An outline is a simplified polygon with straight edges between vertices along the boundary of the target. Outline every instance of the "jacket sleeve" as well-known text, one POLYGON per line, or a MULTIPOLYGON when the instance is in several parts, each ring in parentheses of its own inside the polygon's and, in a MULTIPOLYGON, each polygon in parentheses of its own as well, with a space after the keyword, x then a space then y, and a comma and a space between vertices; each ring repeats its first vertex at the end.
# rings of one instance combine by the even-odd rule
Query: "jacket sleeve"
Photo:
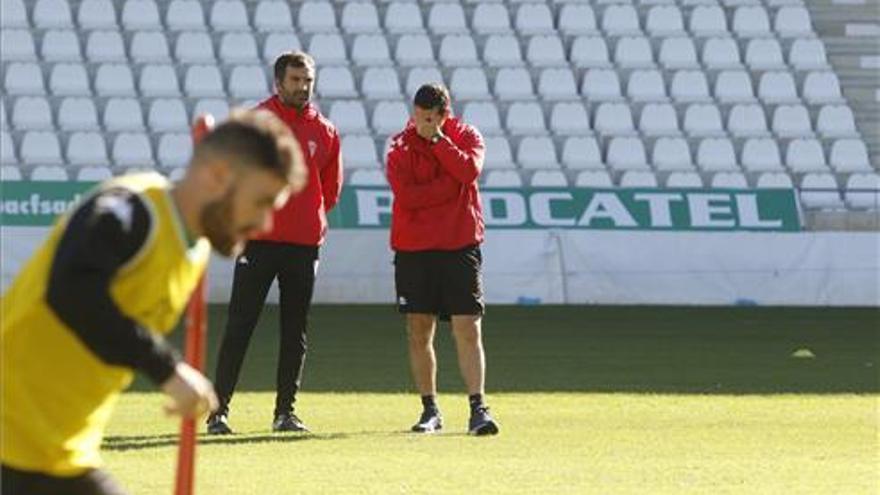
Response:
POLYGON ((156 384, 161 384, 171 376, 179 358, 165 340, 122 313, 110 295, 110 283, 115 274, 144 247, 153 227, 150 214, 143 202, 137 195, 128 191, 117 189, 102 192, 93 197, 75 211, 63 233, 51 265, 46 299, 50 308, 63 323, 71 329, 80 342, 101 360, 110 365, 123 366, 142 371, 156 384))
POLYGON ((321 185, 325 208, 327 213, 334 208, 338 202, 341 193, 343 180, 343 163, 341 151, 340 139, 338 133, 334 133, 331 146, 330 156, 328 161, 321 170, 321 185))
POLYGON ((478 178, 482 170, 485 151, 484 140, 477 130, 472 127, 468 126, 466 131, 462 133, 460 141, 457 145, 446 135, 435 144, 430 147, 445 170, 458 181, 464 184, 471 184, 478 178))
POLYGON ((402 161, 401 151, 393 149, 388 153, 387 166, 387 177, 393 193, 395 202, 407 209, 418 209, 431 207, 446 203, 456 198, 461 192, 462 188, 461 184, 449 175, 444 173, 429 183, 417 183, 407 167, 402 161))

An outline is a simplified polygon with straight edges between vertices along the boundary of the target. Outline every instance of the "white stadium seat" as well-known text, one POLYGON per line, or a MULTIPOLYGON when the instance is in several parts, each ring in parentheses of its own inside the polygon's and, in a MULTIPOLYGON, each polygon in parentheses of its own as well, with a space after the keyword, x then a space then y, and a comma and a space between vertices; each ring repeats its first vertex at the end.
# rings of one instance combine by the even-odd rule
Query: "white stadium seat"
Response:
POLYGON ((556 169, 560 168, 557 158, 555 147, 552 140, 547 137, 540 137, 530 136, 524 138, 518 143, 516 155, 518 163, 525 169, 545 169, 547 168, 556 169))
POLYGON ((263 98, 267 95, 269 90, 266 75, 262 66, 254 65, 235 66, 230 74, 228 84, 228 89, 229 95, 235 98, 244 99, 263 98))
POLYGON ((213 44, 209 35, 204 32, 183 32, 178 35, 175 44, 175 57, 179 62, 188 63, 213 63, 216 57, 213 44))
POLYGON ((369 99, 396 99, 401 98, 401 88, 396 69, 388 67, 371 67, 366 70, 361 78, 361 92, 369 99))
POLYGON ((611 66, 608 47, 604 38, 596 36, 580 36, 575 39, 570 50, 570 58, 571 62, 574 66, 579 68, 600 67, 607 67, 611 66))
POLYGON ((709 85, 704 72, 699 70, 681 70, 674 73, 670 85, 670 94, 675 101, 682 102, 699 102, 711 100, 709 89, 709 85))
POLYGON ((439 52, 439 59, 442 64, 449 66, 471 66, 479 64, 476 47, 473 38, 468 35, 446 35, 441 42, 439 52))
POLYGON ((289 31, 293 30, 292 17, 291 12, 287 2, 280 0, 262 0, 257 5, 254 15, 254 28, 258 31, 264 32, 289 31))
POLYGON ((225 97, 226 94, 224 90, 222 77, 216 66, 206 65, 193 65, 188 67, 184 79, 184 90, 187 96, 194 97, 225 97))
POLYGON ((344 134, 351 133, 364 133, 368 132, 367 119, 365 109, 360 101, 337 101, 331 106, 329 116, 330 120, 335 123, 339 131, 344 134))
POLYGON ((173 131, 183 132, 189 129, 189 120, 186 109, 181 99, 156 99, 150 105, 148 116, 148 121, 150 129, 154 132, 158 131, 162 132, 173 131))
POLYGON ((12 108, 12 124, 18 130, 53 130, 54 128, 52 113, 48 100, 42 97, 21 97, 17 98, 12 108))
POLYGON ((733 145, 729 139, 725 138, 709 138, 701 140, 697 149, 697 156, 696 160, 700 169, 706 171, 733 171, 740 170, 736 159, 733 145))
POLYGON ((683 122, 683 130, 690 135, 695 136, 713 136, 723 134, 723 129, 720 112, 717 106, 713 104, 690 104, 685 111, 683 122))
POLYGON ((366 169, 368 170, 360 169, 362 170, 354 170, 350 175, 348 181, 350 185, 365 186, 383 186, 387 185, 387 181, 382 171, 366 169))
POLYGON ((653 36, 666 36, 674 34, 684 34, 684 24, 681 12, 677 6, 672 5, 652 6, 648 12, 646 23, 646 31, 653 36))
POLYGON ((140 131, 144 129, 144 120, 142 110, 139 101, 133 98, 110 98, 105 105, 103 112, 103 123, 105 128, 109 131, 140 131))
POLYGON ((320 60, 322 65, 344 65, 348 63, 348 58, 346 54, 346 48, 343 39, 340 35, 333 33, 314 34, 309 43, 308 51, 316 60, 320 60))
POLYGON ((773 114, 772 127, 774 133, 781 137, 802 137, 811 136, 813 133, 809 115, 807 108, 802 105, 781 105, 776 107, 773 114))
POLYGON ((488 37, 485 43, 483 53, 483 59, 485 63, 492 67, 517 66, 523 65, 522 53, 520 48, 519 39, 515 36, 507 34, 496 34, 488 37))
POLYGON ((839 80, 834 72, 829 71, 825 72, 810 72, 804 80, 802 94, 805 100, 811 104, 836 103, 843 102, 839 80))
POLYGON ((18 163, 14 142, 9 132, 5 128, 0 131, 0 163, 6 165, 18 163))
POLYGON ((398 132, 403 128, 410 117, 409 108, 401 101, 384 101, 378 103, 374 109, 371 122, 373 130, 378 134, 393 134, 398 132))
POLYGON ((564 188, 568 187, 568 181, 566 177, 562 172, 555 170, 537 170, 531 177, 529 182, 531 187, 539 187, 564 188))
POLYGON ((95 132, 75 132, 70 137, 67 144, 67 160, 69 164, 81 166, 109 165, 106 143, 101 133, 95 132))
POLYGON ((774 139, 766 138, 753 138, 746 141, 743 147, 741 161, 745 170, 750 172, 761 171, 782 171, 782 165, 780 153, 777 143, 774 139))
POLYGON ((785 161, 788 168, 794 173, 813 172, 827 172, 828 168, 821 142, 815 139, 796 139, 789 142, 786 150, 785 161))
POLYGON ((630 99, 637 102, 652 101, 666 101, 667 99, 665 84, 660 71, 654 70, 637 70, 631 73, 627 85, 627 94, 630 99))
POLYGON ((484 186, 490 188, 520 188, 523 186, 522 179, 517 171, 509 170, 491 170, 486 173, 485 176, 484 186))
POLYGON ((27 15, 27 10, 24 4, 23 0, 4 0, 2 16, 0 16, 0 25, 4 28, 30 28, 27 15))
POLYGON ((826 53, 824 45, 822 41, 818 39, 810 39, 800 38, 794 40, 789 49, 788 56, 788 61, 791 66, 798 70, 813 69, 825 69, 829 67, 826 53))
POLYGON ((351 57, 352 61, 359 65, 365 66, 386 65, 391 65, 390 50, 384 35, 362 35, 355 36, 352 48, 351 57))
POLYGON ((588 4, 581 4, 565 3, 561 9, 558 18, 558 27, 561 32, 566 35, 578 35, 582 34, 593 33, 597 31, 597 25, 595 13, 592 7, 588 4))
MULTIPOLYGON (((7 165, 3 165, 0 169, 0 181, 7 182, 15 182, 23 180, 21 172, 17 166, 7 165)), ((6 163, 5 160, 5 155, 2 155, 2 163, 6 163)), ((3 144, 5 145, 5 139, 8 135, 4 134, 4 140, 3 144)))
POLYGON ((689 37, 681 37, 671 37, 663 39, 660 45, 658 60, 660 64, 669 69, 692 68, 699 68, 696 49, 693 40, 689 37))
POLYGON ((620 171, 627 170, 649 170, 643 141, 639 138, 633 137, 615 137, 610 140, 607 151, 607 164, 614 170, 620 171))
POLYGON ((54 132, 44 131, 27 131, 21 140, 20 155, 21 160, 27 164, 39 164, 56 165, 62 163, 61 150, 58 138, 54 132))
POLYGON ((602 171, 583 171, 578 174, 575 180, 575 187, 596 188, 609 188, 613 187, 613 183, 609 174, 604 170, 602 171))
POLYGON ((115 138, 112 147, 112 155, 114 164, 118 167, 152 167, 154 164, 152 150, 148 136, 142 133, 120 133, 115 138))
POLYGON ((72 97, 70 98, 64 98, 59 105, 58 114, 58 126, 63 131, 92 130, 97 130, 101 127, 98 122, 97 111, 93 99, 80 97, 72 97))
POLYGON ((564 166, 570 169, 599 169, 604 170, 604 166, 601 155, 598 143, 595 137, 590 137, 579 136, 575 137, 570 137, 565 140, 562 151, 562 162, 564 166))
POLYGON ((714 91, 714 95, 721 103, 752 102, 755 98, 752 83, 748 72, 740 70, 726 70, 720 72, 715 82, 714 91))
POLYGON ((467 32, 467 27, 465 21, 465 16, 464 11, 461 5, 457 3, 434 3, 431 7, 428 19, 428 25, 431 31, 436 34, 459 33, 467 32))
POLYGON ((680 134, 675 108, 671 104, 663 103, 651 103, 644 106, 639 117, 639 129, 645 136, 677 135, 680 134))
POLYGON ((126 62, 126 52, 121 34, 117 30, 109 31, 98 30, 90 32, 86 42, 86 57, 91 62, 126 62))
POLYGON ((591 101, 618 101, 623 99, 621 91, 621 85, 617 71, 608 69, 590 69, 585 74, 582 82, 581 91, 582 95, 591 101))
POLYGON ((344 163, 347 168, 373 168, 377 167, 378 160, 374 142, 371 136, 367 135, 350 135, 343 137, 341 147, 344 163))
POLYGON ((799 101, 794 80, 791 73, 787 71, 775 71, 771 72, 766 72, 761 75, 758 86, 758 95, 761 100, 766 103, 794 103, 799 101))
POLYGON ((687 142, 684 138, 674 137, 661 137, 655 141, 652 151, 651 160, 655 168, 659 171, 690 170, 694 168, 689 147, 687 142))
POLYGON ((221 40, 219 50, 220 59, 227 64, 248 63, 259 63, 259 56, 256 41, 250 32, 229 32, 224 34, 221 40))
POLYGON ((621 103, 601 103, 597 108, 594 119, 594 129, 604 134, 620 135, 631 134, 634 132, 633 120, 629 105, 621 103))
POLYGON ((506 7, 500 4, 486 3, 479 3, 473 12, 472 21, 472 27, 475 32, 479 34, 504 33, 511 31, 510 17, 506 7))
POLYGON ((850 108, 845 105, 825 105, 820 110, 818 115, 816 128, 819 133, 828 137, 843 137, 852 136, 857 134, 854 117, 850 108))
POLYGON ((130 53, 132 61, 138 63, 167 63, 171 62, 170 51, 167 39, 163 32, 139 31, 133 35, 130 47, 130 53))
POLYGON ((703 181, 699 174, 692 172, 673 172, 666 179, 665 187, 670 188, 703 188, 703 181))
POLYGON ((41 48, 41 55, 44 62, 81 62, 83 57, 78 36, 74 30, 59 30, 47 31, 43 36, 41 48))
POLYGON ((802 179, 800 185, 800 196, 802 204, 807 208, 823 209, 832 210, 842 209, 844 204, 839 191, 838 183, 832 174, 824 173, 808 173, 802 179))
POLYGON ((73 26, 72 16, 69 4, 66 0, 36 0, 32 13, 32 17, 34 26, 39 29, 66 28, 73 26))
POLYGON ((558 103, 553 106, 550 118, 550 128, 553 133, 559 135, 573 135, 589 133, 590 129, 589 124, 589 118, 583 104, 579 102, 572 102, 558 103))
POLYGON ((317 32, 335 32, 337 29, 336 17, 333 9, 333 5, 328 2, 305 2, 301 4, 298 14, 297 25, 302 31, 310 33, 317 32))
POLYGON ((524 4, 519 6, 516 12, 515 25, 517 32, 523 34, 534 34, 549 33, 554 31, 553 15, 547 4, 524 4))
POLYGON ((482 68, 458 68, 453 71, 450 84, 450 89, 456 100, 488 99, 490 97, 488 81, 482 68))
MULTIPOLYGON (((405 86, 407 97, 413 97, 420 86, 427 83, 438 82, 443 84, 444 80, 442 73, 435 67, 417 67, 408 72, 405 86)), ((488 82, 486 92, 488 95, 488 82)))
POLYGON ((150 64, 143 67, 141 71, 138 84, 141 96, 152 97, 180 96, 180 87, 176 72, 173 66, 169 64, 150 64))
POLYGON ((136 96, 134 81, 134 77, 129 66, 122 64, 102 64, 98 69, 95 78, 95 91, 100 96, 136 96))
POLYGON ((301 49, 301 44, 299 39, 294 33, 288 32, 271 32, 264 41, 262 54, 264 60, 271 63, 283 52, 296 51, 301 49))
POLYGON ((538 82, 538 92, 544 101, 565 100, 573 100, 579 97, 573 71, 567 68, 548 68, 541 71, 538 82))
POLYGON ((201 3, 197 0, 172 0, 168 5, 165 14, 165 23, 168 29, 172 31, 197 30, 202 30, 206 29, 205 18, 201 3))
POLYGON ((0 32, 0 55, 4 61, 32 61, 37 58, 34 40, 30 31, 22 29, 5 29, 0 32))
POLYGON ((713 35, 723 35, 727 33, 727 21, 723 10, 718 5, 699 5, 692 10, 689 20, 689 28, 690 32, 697 36, 702 37, 713 35))
POLYGON ((205 98, 197 101, 192 112, 192 116, 196 117, 203 114, 209 114, 213 116, 217 122, 224 120, 228 115, 230 110, 228 102, 224 99, 216 98, 205 98))
POLYGON ((69 179, 68 175, 65 169, 61 166, 41 165, 34 168, 30 177, 32 181, 47 181, 51 182, 66 181, 69 179))
POLYGON ((650 42, 647 38, 641 37, 626 37, 618 40, 614 53, 614 60, 617 65, 624 68, 629 68, 652 67, 654 64, 653 54, 650 42))
POLYGON ((630 170, 624 172, 621 176, 619 186, 621 187, 638 188, 654 188, 658 187, 657 178, 652 171, 630 170))
POLYGON ((756 188, 761 189, 790 189, 794 187, 791 177, 787 173, 775 172, 766 172, 760 174, 756 182, 756 188))
POLYGON ((494 83, 494 94, 500 100, 511 100, 534 99, 534 89, 529 71, 523 68, 502 68, 497 74, 494 83))
MULTIPOLYGON (((108 0, 83 0, 79 5, 77 13, 77 23, 80 29, 90 30, 99 29, 116 29, 118 25, 116 15, 116 10, 112 1, 108 0)), ((4 16, 8 12, 4 10, 4 16)))
POLYGON ((839 173, 858 172, 865 172, 873 170, 869 161, 867 146, 861 139, 838 139, 831 146, 829 163, 834 170, 839 173))
POLYGON ((493 102, 470 102, 465 104, 463 114, 463 120, 468 123, 478 128, 484 135, 489 134, 497 134, 501 132, 500 116, 497 108, 493 102))
POLYGON ((159 166, 167 168, 181 168, 186 166, 192 155, 192 139, 190 133, 164 133, 159 139, 157 147, 157 156, 159 166))
POLYGON ((748 189, 749 187, 745 175, 740 172, 719 172, 714 174, 711 180, 711 187, 719 189, 748 189))
POLYGON ((530 38, 528 44, 526 52, 526 58, 533 67, 563 66, 568 64, 561 39, 555 35, 538 35, 530 38))
POLYGON ((393 34, 414 33, 424 33, 424 21, 421 10, 418 4, 400 1, 389 4, 384 17, 384 24, 385 28, 388 32, 393 34))
POLYGON ((785 69, 785 64, 783 58, 781 45, 776 39, 757 38, 749 41, 746 49, 745 58, 745 63, 753 69, 785 69))
POLYGON ((770 34, 770 22, 765 7, 761 6, 740 6, 735 9, 732 21, 732 31, 742 37, 749 37, 766 36, 770 34))
POLYGON ((35 63, 14 62, 9 64, 6 68, 3 87, 7 95, 44 95, 46 92, 42 73, 39 66, 35 63))
POLYGON ((485 167, 488 169, 497 169, 514 168, 515 164, 512 157, 511 147, 507 138, 502 136, 489 136, 484 139, 485 143, 485 167))
POLYGON ((853 174, 847 179, 845 197, 846 204, 853 208, 859 209, 880 210, 880 174, 876 173, 853 174))
POLYGON ((616 36, 638 34, 640 33, 640 27, 638 14, 633 5, 621 5, 611 5, 604 10, 601 21, 602 30, 609 35, 616 36))
POLYGON ((774 19, 774 29, 781 37, 806 37, 813 33, 808 10, 802 6, 785 6, 778 10, 774 19))
POLYGON ((398 65, 405 66, 434 65, 436 63, 431 42, 429 37, 423 34, 409 34, 401 36, 398 40, 395 51, 395 59, 398 65))
POLYGON ((158 7, 154 0, 127 0, 123 7, 121 15, 121 23, 125 29, 130 31, 143 30, 160 30, 162 27, 160 21, 158 7))
POLYGON ((730 38, 710 38, 703 45, 701 55, 702 62, 708 68, 715 69, 739 68, 742 64, 739 49, 734 39, 730 38))
POLYGON ((505 126, 510 134, 515 135, 546 134, 547 130, 542 109, 540 105, 536 103, 526 102, 515 102, 508 109, 505 121, 505 126))
POLYGON ((113 174, 109 167, 103 166, 86 166, 79 169, 76 175, 76 180, 80 182, 101 182, 109 179, 113 177, 113 174))
POLYGON ((768 135, 767 118, 764 112, 763 106, 756 104, 737 104, 732 107, 729 113, 726 128, 734 137, 764 136, 768 135))
POLYGON ((351 98, 357 96, 357 91, 355 87, 354 77, 348 67, 340 66, 325 66, 318 71, 316 88, 318 93, 321 97, 332 98, 351 98))
POLYGON ((374 33, 380 31, 378 13, 375 6, 370 2, 349 2, 344 5, 341 18, 341 25, 344 30, 349 33, 374 33))

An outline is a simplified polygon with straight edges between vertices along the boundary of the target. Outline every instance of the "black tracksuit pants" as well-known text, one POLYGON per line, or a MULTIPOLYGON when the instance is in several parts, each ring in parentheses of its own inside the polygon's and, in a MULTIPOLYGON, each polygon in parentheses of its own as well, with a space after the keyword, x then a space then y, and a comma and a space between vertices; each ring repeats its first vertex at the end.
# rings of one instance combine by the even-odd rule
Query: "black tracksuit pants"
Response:
POLYGON ((226 413, 236 385, 247 348, 272 283, 277 278, 279 282, 280 332, 280 342, 276 381, 276 393, 275 414, 291 413, 296 394, 300 386, 307 345, 307 322, 314 286, 318 255, 318 247, 263 241, 250 241, 243 254, 236 259, 232 292, 228 312, 228 321, 219 352, 216 374, 215 388, 220 402, 219 413, 226 413))

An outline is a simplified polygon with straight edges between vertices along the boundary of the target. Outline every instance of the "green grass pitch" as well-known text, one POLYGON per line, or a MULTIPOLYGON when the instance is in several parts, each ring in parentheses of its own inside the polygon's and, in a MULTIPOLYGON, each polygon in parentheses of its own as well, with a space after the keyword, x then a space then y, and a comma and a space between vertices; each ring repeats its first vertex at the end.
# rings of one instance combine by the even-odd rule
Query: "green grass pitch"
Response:
MULTIPOLYGON (((296 410, 315 431, 310 435, 282 435, 270 433, 277 344, 277 308, 268 305, 252 341, 229 421, 239 434, 231 437, 200 437, 196 492, 202 495, 245 494, 733 494, 880 494, 880 412, 880 327, 877 310, 836 309, 563 307, 490 307, 484 325, 488 364, 488 401, 503 429, 497 438, 475 438, 466 436, 467 407, 449 332, 444 326, 438 334, 440 402, 447 428, 439 435, 418 436, 405 432, 419 413, 419 400, 411 390, 402 319, 388 306, 315 306, 304 383, 296 410), (809 349, 815 358, 791 357, 798 349, 809 349)), ((122 397, 104 443, 106 466, 133 494, 172 494, 178 423, 161 415, 163 397, 139 379, 131 392, 122 397)), ((210 307, 209 369, 211 373, 225 318, 224 306, 210 307)))

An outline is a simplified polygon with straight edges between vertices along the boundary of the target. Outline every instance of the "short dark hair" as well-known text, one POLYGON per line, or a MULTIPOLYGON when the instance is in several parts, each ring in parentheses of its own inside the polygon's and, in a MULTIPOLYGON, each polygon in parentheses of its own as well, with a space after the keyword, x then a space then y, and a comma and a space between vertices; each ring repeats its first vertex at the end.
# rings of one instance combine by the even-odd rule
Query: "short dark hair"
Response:
POLYGON ((448 112, 450 105, 450 97, 448 89, 442 84, 438 83, 429 83, 421 86, 416 93, 414 97, 414 105, 427 110, 437 110, 443 113, 448 112))
POLYGON ((305 166, 300 148, 290 129, 279 119, 267 110, 236 110, 231 111, 229 118, 207 134, 195 147, 193 157, 194 164, 211 159, 225 160, 236 167, 255 167, 269 171, 288 183, 295 183, 302 180, 301 174, 305 173, 305 166))
POLYGON ((284 79, 285 74, 287 67, 298 68, 306 67, 314 71, 315 69, 315 61, 310 55, 302 51, 289 51, 283 53, 276 58, 274 65, 274 74, 276 81, 280 81, 284 79))

